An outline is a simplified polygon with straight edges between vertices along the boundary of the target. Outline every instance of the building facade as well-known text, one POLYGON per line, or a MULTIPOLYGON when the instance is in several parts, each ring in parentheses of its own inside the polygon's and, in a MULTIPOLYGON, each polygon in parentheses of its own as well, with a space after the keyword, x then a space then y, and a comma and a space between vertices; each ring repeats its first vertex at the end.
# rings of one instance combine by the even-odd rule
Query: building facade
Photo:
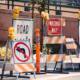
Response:
MULTIPOLYGON (((65 27, 63 27, 63 35, 67 36, 65 37, 70 37, 74 38, 78 43, 79 41, 79 21, 78 16, 79 8, 75 8, 62 6, 61 9, 61 15, 56 15, 56 9, 55 11, 56 7, 55 9, 56 6, 50 5, 49 8, 49 12, 50 18, 59 17, 61 17, 65 19, 65 23, 66 23, 65 27)), ((12 1, 7 2, 9 1, 7 0, 3 0, 1 1, 0 2, 0 40, 2 41, 6 41, 8 37, 8 30, 7 32, 8 28, 8 27, 12 26, 12 13, 13 5, 12 1)), ((38 5, 35 5, 36 8, 34 10, 34 14, 32 14, 32 9, 31 9, 27 11, 25 11, 25 6, 30 6, 28 5, 27 1, 26 3, 22 2, 18 2, 16 1, 18 0, 14 1, 14 6, 18 6, 22 8, 21 9, 20 17, 25 18, 32 18, 32 15, 35 22, 35 24, 34 28, 37 27, 37 24, 40 28, 41 26, 41 19, 39 11, 37 9, 38 5)), ((31 8, 33 6, 31 5, 30 5, 31 8)), ((55 1, 53 0, 52 0, 53 2, 55 1)), ((64 0, 65 2, 67 1, 65 0, 64 0)))

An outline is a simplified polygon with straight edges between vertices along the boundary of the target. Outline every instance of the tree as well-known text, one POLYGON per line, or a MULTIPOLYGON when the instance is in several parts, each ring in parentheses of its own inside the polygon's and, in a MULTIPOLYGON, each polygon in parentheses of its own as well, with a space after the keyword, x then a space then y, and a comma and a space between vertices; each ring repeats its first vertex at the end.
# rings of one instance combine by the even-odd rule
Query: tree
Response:
POLYGON ((37 3, 39 5, 38 10, 41 14, 42 11, 45 11, 45 0, 30 0, 30 2, 32 5, 32 19, 34 15, 34 8, 37 3))

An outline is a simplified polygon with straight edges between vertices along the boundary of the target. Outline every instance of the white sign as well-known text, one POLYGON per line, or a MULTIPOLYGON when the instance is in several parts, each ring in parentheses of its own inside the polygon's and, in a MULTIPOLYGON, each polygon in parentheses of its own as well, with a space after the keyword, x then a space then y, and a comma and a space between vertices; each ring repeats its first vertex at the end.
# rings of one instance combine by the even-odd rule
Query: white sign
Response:
POLYGON ((30 62, 33 60, 29 57, 31 57, 32 51, 32 45, 33 41, 32 43, 33 38, 32 40, 33 36, 33 20, 31 19, 15 19, 17 20, 13 20, 13 26, 15 30, 15 40, 13 44, 13 51, 15 63, 21 63, 30 62))
POLYGON ((33 20, 31 19, 18 19, 13 21, 13 26, 15 29, 16 40, 25 40, 30 39, 30 42, 32 42, 32 38, 33 30, 33 20))

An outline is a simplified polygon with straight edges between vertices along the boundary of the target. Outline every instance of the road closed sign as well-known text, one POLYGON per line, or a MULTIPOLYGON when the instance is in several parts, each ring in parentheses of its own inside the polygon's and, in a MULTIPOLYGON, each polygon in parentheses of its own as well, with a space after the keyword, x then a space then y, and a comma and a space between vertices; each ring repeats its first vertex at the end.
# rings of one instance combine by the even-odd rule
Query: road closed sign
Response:
POLYGON ((13 26, 15 30, 15 41, 14 39, 12 48, 13 56, 13 61, 16 63, 23 63, 32 62, 32 49, 33 41, 32 43, 33 37, 33 20, 31 19, 15 19, 17 20, 13 20, 13 26))
POLYGON ((32 38, 33 34, 32 36, 33 32, 33 20, 31 19, 26 19, 20 18, 22 19, 17 19, 13 20, 13 26, 15 30, 15 36, 16 34, 15 39, 16 40, 26 40, 30 39, 30 42, 32 42, 32 38))

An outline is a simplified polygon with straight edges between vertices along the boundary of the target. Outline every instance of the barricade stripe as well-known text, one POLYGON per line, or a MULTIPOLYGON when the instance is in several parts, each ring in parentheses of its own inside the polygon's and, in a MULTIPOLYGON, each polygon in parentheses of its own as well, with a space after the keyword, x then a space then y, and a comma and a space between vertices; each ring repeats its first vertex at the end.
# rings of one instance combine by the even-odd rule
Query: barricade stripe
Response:
POLYGON ((50 38, 46 40, 48 40, 48 42, 52 42, 52 39, 50 38))
POLYGON ((21 66, 24 67, 22 68, 24 71, 29 71, 29 70, 32 70, 29 68, 29 65, 26 65, 26 64, 20 64, 21 66), (24 68, 24 69, 23 68, 24 68))
MULTIPOLYGON (((55 61, 54 62, 61 60, 60 59, 60 55, 59 54, 55 54, 53 55, 47 55, 47 62, 55 61)), ((62 58, 65 59, 65 55, 63 55, 62 58)))
POLYGON ((53 55, 50 55, 50 61, 53 61, 53 55))
POLYGON ((58 41, 58 44, 61 40, 60 36, 59 38, 58 36, 55 42, 56 44, 58 41))
POLYGON ((25 67, 25 71, 28 72, 33 71, 29 66, 29 65, 24 64, 21 66, 25 67))
POLYGON ((29 64, 15 64, 15 70, 19 72, 28 72, 35 71, 35 68, 33 64, 31 63, 29 64))
POLYGON ((57 54, 53 54, 55 55, 51 56, 52 61, 55 61, 53 62, 58 61, 59 58, 57 54))
MULTIPOLYGON (((25 70, 26 72, 25 66, 23 67, 22 65, 24 64, 16 64, 17 67, 24 72, 25 70)), ((17 70, 17 69, 16 68, 16 70, 17 70)), ((20 71, 19 70, 19 72, 20 72, 20 71)))
MULTIPOLYGON (((44 37, 44 43, 47 44, 64 44, 66 40, 65 41, 65 36, 61 37, 57 36, 59 37, 55 36, 57 37, 44 37), (46 43, 45 41, 46 39, 46 43)), ((65 58, 65 56, 63 54, 62 56, 57 53, 53 54, 55 55, 47 55, 47 60, 46 58, 47 62, 56 61, 54 62, 59 61, 63 58, 64 60, 65 58)))
POLYGON ((25 64, 21 66, 25 66, 26 70, 29 71, 34 71, 35 69, 34 65, 32 64, 25 64))
POLYGON ((35 70, 34 65, 30 64, 29 63, 29 68, 33 70, 35 70))
POLYGON ((52 43, 50 44, 54 43, 52 44, 59 43, 63 43, 67 40, 65 40, 65 36, 61 37, 44 37, 44 42, 45 44, 52 43))
POLYGON ((16 63, 15 65, 15 71, 22 72, 23 72, 23 71, 20 66, 19 67, 16 63))
POLYGON ((47 55, 47 62, 50 62, 51 60, 51 55, 47 55))
POLYGON ((58 37, 54 37, 50 40, 52 40, 51 43, 56 43, 58 39, 58 37))

